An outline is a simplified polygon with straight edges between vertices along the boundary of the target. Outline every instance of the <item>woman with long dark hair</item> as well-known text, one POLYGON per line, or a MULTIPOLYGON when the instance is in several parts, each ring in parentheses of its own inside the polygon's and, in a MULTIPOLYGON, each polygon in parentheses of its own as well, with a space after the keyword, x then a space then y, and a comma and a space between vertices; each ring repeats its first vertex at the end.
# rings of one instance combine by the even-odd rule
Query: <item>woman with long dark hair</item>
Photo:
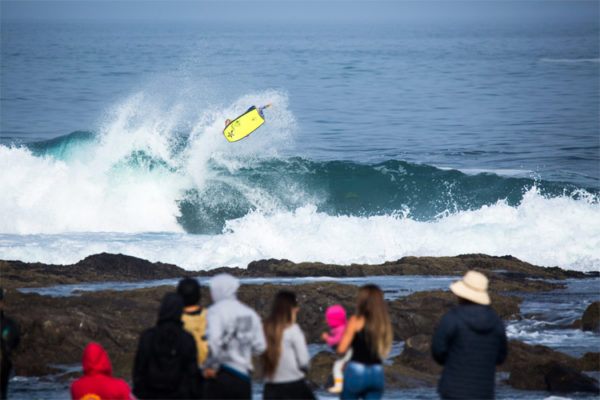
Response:
POLYGON ((295 293, 288 291, 280 291, 276 296, 270 313, 263 325, 267 345, 267 349, 261 356, 261 361, 265 382, 263 399, 314 399, 314 395, 305 382, 305 374, 308 369, 309 357, 305 338, 303 333, 296 322, 296 316, 298 309, 295 293))
POLYGON ((345 369, 341 399, 356 399, 360 398, 377 399, 382 397, 384 389, 384 377, 382 365, 382 360, 386 358, 390 351, 393 338, 392 328, 382 290, 377 285, 365 285, 359 289, 356 314, 349 319, 343 336, 337 348, 338 354, 344 354, 350 347, 352 351, 352 356, 345 369))

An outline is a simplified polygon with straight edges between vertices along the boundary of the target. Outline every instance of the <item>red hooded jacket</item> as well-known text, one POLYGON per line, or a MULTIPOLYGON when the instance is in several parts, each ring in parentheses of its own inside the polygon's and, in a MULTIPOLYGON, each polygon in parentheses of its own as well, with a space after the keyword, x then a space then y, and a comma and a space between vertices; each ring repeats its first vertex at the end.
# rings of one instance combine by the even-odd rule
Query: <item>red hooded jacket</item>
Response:
POLYGON ((70 391, 72 400, 99 400, 104 399, 119 400, 124 399, 129 400, 134 398, 128 385, 124 380, 112 377, 112 369, 109 358, 105 350, 98 344, 92 342, 85 348, 82 359, 82 363, 84 376, 78 379, 72 383, 70 391))

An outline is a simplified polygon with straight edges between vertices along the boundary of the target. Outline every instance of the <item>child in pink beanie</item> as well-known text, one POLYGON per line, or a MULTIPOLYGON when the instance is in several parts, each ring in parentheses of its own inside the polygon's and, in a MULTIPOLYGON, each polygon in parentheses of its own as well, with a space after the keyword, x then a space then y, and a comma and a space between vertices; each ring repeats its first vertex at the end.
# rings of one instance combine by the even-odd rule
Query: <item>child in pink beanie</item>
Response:
MULTIPOLYGON (((339 343, 344 333, 346 326, 346 313, 344 309, 341 305, 336 305, 329 307, 326 311, 326 319, 330 329, 329 333, 323 331, 322 338, 327 344, 335 349, 339 343)), ((341 393, 343 382, 343 369, 346 362, 351 358, 352 352, 350 348, 344 355, 336 360, 333 365, 333 373, 334 385, 328 389, 328 393, 341 393)))

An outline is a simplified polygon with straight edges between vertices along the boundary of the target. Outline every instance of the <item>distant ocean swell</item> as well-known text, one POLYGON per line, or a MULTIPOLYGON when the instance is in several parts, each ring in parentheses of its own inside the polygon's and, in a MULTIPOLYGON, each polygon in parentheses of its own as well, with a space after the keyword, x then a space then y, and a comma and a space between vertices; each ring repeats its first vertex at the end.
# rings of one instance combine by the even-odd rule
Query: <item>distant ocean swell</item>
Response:
POLYGON ((87 132, 77 132, 67 136, 22 147, 0 146, 0 168, 4 171, 0 180, 0 258, 63 263, 75 262, 95 251, 121 252, 159 261, 170 262, 194 269, 231 265, 244 266, 256 258, 286 258, 296 261, 319 261, 344 264, 355 262, 378 263, 410 255, 441 256, 477 252, 499 255, 510 254, 536 264, 583 270, 600 269, 600 196, 598 190, 526 177, 507 177, 485 172, 474 175, 396 160, 373 164, 344 161, 318 161, 222 151, 203 136, 186 135, 116 147, 105 137, 87 132))

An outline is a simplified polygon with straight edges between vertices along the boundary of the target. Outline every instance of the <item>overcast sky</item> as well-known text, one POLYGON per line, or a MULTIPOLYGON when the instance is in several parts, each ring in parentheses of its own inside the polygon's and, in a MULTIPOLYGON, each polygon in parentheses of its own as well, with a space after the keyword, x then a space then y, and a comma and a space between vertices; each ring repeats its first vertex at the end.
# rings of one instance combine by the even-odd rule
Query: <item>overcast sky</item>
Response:
POLYGON ((222 22, 235 21, 260 22, 265 21, 300 22, 321 21, 373 22, 388 20, 416 19, 433 20, 437 19, 504 18, 516 19, 549 18, 598 20, 598 1, 546 0, 415 0, 361 0, 296 0, 246 1, 226 0, 211 1, 201 0, 63 0, 0 0, 2 20, 134 20, 157 21, 209 21, 222 22))

